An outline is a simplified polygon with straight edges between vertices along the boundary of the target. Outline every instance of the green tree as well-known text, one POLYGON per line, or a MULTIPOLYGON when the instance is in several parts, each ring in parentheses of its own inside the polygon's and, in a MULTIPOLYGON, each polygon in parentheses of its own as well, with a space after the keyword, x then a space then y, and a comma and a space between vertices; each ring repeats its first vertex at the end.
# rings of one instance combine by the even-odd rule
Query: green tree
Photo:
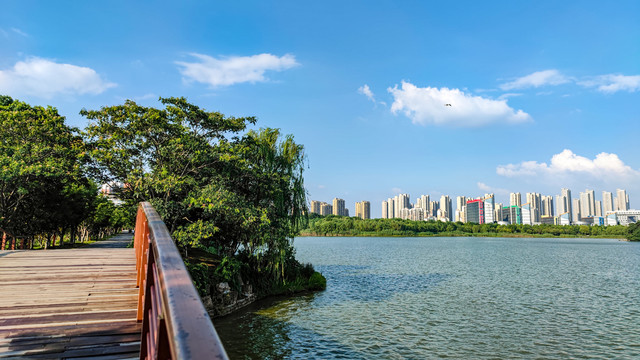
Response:
POLYGON ((257 120, 253 117, 237 118, 225 116, 217 112, 209 112, 189 103, 183 98, 161 98, 164 109, 142 107, 131 101, 94 111, 83 110, 81 113, 92 121, 84 133, 93 162, 92 172, 103 181, 118 181, 125 184, 121 197, 130 206, 142 201, 150 201, 161 215, 179 246, 186 252, 195 246, 224 259, 240 254, 258 267, 282 278, 285 272, 284 265, 293 252, 292 239, 300 227, 305 225, 306 197, 302 175, 304 168, 304 149, 289 136, 282 137, 277 129, 265 129, 240 133, 257 120))
POLYGON ((627 236, 626 238, 631 241, 640 241, 640 222, 635 222, 637 223, 630 224, 627 228, 627 236))
POLYGON ((83 142, 76 129, 68 127, 56 109, 52 107, 31 106, 6 96, 0 96, 0 228, 5 235, 18 236, 31 236, 42 233, 62 233, 78 224, 87 213, 80 205, 87 202, 87 190, 91 187, 83 172, 82 161, 84 154, 83 142))

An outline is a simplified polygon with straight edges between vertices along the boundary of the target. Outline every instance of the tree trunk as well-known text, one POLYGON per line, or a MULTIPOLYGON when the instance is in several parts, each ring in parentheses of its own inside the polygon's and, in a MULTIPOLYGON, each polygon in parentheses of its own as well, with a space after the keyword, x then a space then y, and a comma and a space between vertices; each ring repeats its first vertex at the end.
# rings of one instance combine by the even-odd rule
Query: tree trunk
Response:
POLYGON ((25 239, 23 238, 21 238, 20 246, 20 250, 24 250, 25 248, 25 239))
POLYGON ((77 227, 73 227, 71 228, 70 239, 70 244, 73 245, 75 244, 76 237, 77 227))
POLYGON ((52 234, 48 233, 50 234, 47 234, 47 239, 45 243, 45 250, 49 248, 50 246, 51 248, 51 240, 52 234))
POLYGON ((64 238, 65 232, 65 230, 62 230, 60 234, 59 241, 59 246, 62 247, 63 247, 64 238))
POLYGON ((0 250, 5 250, 6 242, 6 236, 7 236, 6 232, 3 232, 2 239, 1 243, 0 250))
POLYGON ((12 236, 10 238, 11 250, 15 250, 16 242, 16 238, 12 236))

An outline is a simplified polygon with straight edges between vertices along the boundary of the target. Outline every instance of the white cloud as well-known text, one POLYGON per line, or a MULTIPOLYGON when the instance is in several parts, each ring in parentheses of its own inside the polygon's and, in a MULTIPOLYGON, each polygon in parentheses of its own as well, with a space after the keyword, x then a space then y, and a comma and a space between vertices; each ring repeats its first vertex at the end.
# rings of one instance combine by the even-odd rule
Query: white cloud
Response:
POLYGON ((620 91, 634 92, 640 90, 640 75, 630 76, 615 74, 609 74, 607 75, 603 75, 579 82, 577 84, 587 87, 597 87, 597 90, 606 93, 614 93, 620 91))
POLYGON ((414 124, 429 125, 448 125, 462 127, 469 127, 480 126, 495 123, 522 123, 532 121, 531 116, 521 110, 515 110, 507 105, 507 100, 495 100, 467 94, 458 89, 439 88, 420 88, 410 83, 403 81, 400 89, 396 86, 387 90, 395 97, 391 109, 392 113, 402 112, 411 119, 414 124))
POLYGON ((493 193, 499 195, 507 195, 512 191, 510 191, 506 189, 493 187, 481 182, 477 182, 477 185, 480 190, 485 192, 488 193, 493 193))
POLYGON ((44 98, 51 98, 60 94, 68 95, 99 94, 116 85, 105 81, 91 68, 67 64, 58 63, 45 59, 34 57, 24 61, 17 62, 12 68, 0 71, 0 93, 12 95, 31 95, 44 98))
POLYGON ((537 176, 535 177, 554 176, 566 176, 570 175, 583 176, 588 176, 596 179, 605 180, 615 180, 635 178, 640 177, 640 171, 633 169, 627 165, 615 154, 602 152, 593 159, 588 158, 574 154, 571 150, 566 149, 551 158, 550 164, 533 161, 526 161, 516 164, 499 165, 496 170, 497 174, 508 177, 537 176))
POLYGON ((15 33, 24 37, 29 37, 29 35, 21 30, 16 28, 11 28, 11 30, 15 33))
POLYGON ((374 95, 367 84, 365 84, 359 88, 358 89, 358 93, 365 95, 368 99, 375 103, 375 97, 374 95))
POLYGON ((395 187, 391 189, 391 192, 395 194, 399 194, 403 193, 402 189, 400 188, 395 187))
POLYGON ((570 79, 555 69, 550 69, 536 72, 516 79, 513 81, 499 85, 502 90, 522 89, 533 87, 538 87, 546 85, 558 85, 566 83, 570 81, 570 79))
POLYGON ((185 81, 195 81, 211 85, 212 87, 225 86, 246 82, 254 83, 267 81, 265 74, 266 71, 282 71, 299 65, 293 55, 287 54, 281 57, 266 53, 257 55, 240 57, 226 57, 216 58, 206 55, 193 53, 190 55, 200 60, 197 62, 175 62, 181 67, 179 70, 185 81))
POLYGON ((501 95, 497 98, 499 100, 503 100, 507 99, 511 97, 516 97, 524 95, 521 93, 506 93, 501 95))

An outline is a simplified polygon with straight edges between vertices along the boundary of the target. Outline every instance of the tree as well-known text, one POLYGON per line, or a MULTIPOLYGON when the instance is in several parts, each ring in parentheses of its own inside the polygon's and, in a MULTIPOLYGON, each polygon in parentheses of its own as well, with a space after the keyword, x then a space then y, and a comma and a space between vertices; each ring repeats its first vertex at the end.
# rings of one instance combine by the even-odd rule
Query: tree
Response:
POLYGON ((84 110, 80 113, 92 121, 84 133, 93 162, 92 171, 102 181, 118 181, 124 184, 121 198, 130 205, 143 201, 150 201, 161 215, 177 243, 185 253, 191 248, 196 247, 227 260, 240 254, 276 276, 284 276, 284 262, 293 253, 292 238, 305 220, 306 200, 302 174, 304 169, 304 149, 289 136, 281 137, 277 129, 264 129, 241 134, 249 124, 255 124, 256 119, 252 117, 238 118, 225 116, 217 112, 209 112, 189 103, 183 98, 159 98, 165 109, 138 106, 134 101, 94 111, 84 110))
POLYGON ((82 138, 77 135, 77 130, 64 124, 64 119, 53 107, 32 106, 5 96, 0 96, 0 231, 11 236, 32 236, 38 233, 63 231, 80 222, 83 215, 83 208, 77 214, 78 204, 86 202, 87 190, 91 185, 83 174, 82 161, 84 154, 82 138))
POLYGON ((627 239, 631 241, 640 241, 640 222, 636 222, 629 225, 628 224, 627 231, 627 239))

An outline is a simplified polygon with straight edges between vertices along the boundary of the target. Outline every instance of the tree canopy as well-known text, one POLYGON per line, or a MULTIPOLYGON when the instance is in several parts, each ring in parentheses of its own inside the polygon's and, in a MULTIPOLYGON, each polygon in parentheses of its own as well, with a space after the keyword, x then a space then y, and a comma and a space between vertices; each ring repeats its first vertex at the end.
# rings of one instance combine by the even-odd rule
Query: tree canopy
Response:
POLYGON ((83 173, 82 162, 84 154, 83 142, 76 129, 65 126, 65 120, 54 107, 31 106, 6 96, 0 96, 0 229, 13 236, 28 236, 44 232, 74 227, 86 216, 97 190, 83 173))
POLYGON ((121 198, 132 206, 143 200, 151 202, 163 218, 174 238, 185 253, 195 247, 224 258, 230 258, 241 254, 276 276, 284 276, 284 261, 293 253, 292 238, 305 220, 306 198, 302 176, 305 160, 303 147, 295 143, 292 136, 282 136, 277 129, 244 130, 257 122, 254 117, 228 117, 216 112, 207 111, 187 102, 185 98, 159 98, 164 108, 143 107, 131 101, 97 110, 84 110, 80 113, 91 121, 84 133, 91 158, 93 175, 105 181, 117 181, 124 184, 121 198))

